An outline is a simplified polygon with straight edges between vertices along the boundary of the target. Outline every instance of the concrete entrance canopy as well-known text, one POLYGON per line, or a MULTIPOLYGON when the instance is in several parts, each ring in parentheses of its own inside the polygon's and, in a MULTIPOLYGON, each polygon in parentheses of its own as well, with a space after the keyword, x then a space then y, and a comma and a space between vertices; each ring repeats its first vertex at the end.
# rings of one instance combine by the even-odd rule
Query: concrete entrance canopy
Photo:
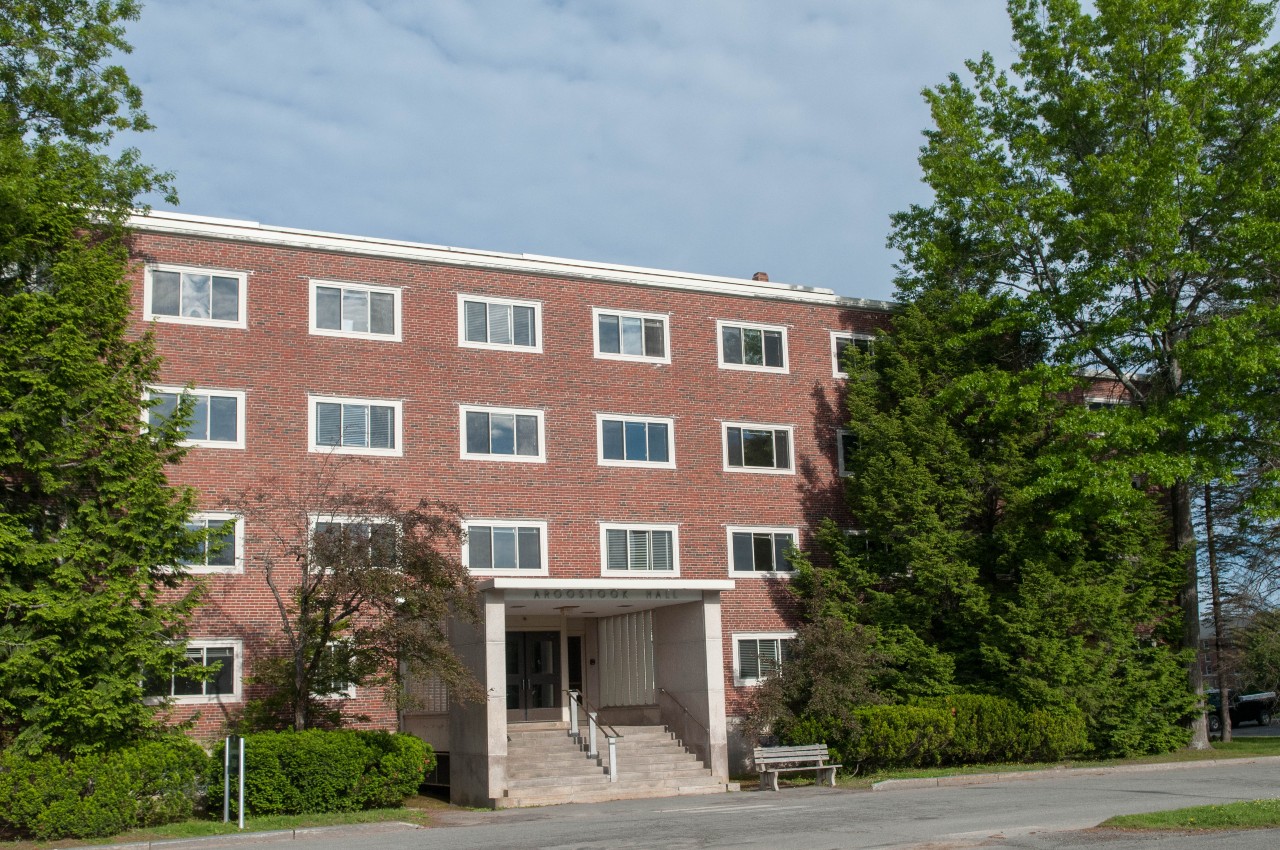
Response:
POLYGON ((503 591, 502 597, 508 612, 518 611, 522 615, 567 615, 578 617, 604 617, 660 607, 702 601, 704 592, 721 592, 734 589, 734 580, 648 579, 565 579, 538 577, 500 576, 477 581, 479 591, 495 590, 503 591))

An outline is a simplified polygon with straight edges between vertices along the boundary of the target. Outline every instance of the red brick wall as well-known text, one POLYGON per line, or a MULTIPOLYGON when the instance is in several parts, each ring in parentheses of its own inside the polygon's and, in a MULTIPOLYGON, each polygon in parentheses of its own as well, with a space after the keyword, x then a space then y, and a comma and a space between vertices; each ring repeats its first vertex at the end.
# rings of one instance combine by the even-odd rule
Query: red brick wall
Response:
MULTIPOLYGON (((247 391, 245 450, 193 448, 171 479, 200 488, 202 508, 213 509, 274 476, 297 477, 321 458, 307 451, 307 393, 403 400, 402 458, 352 458, 342 473, 357 481, 394 488, 410 503, 424 497, 455 502, 469 517, 546 519, 552 577, 600 577, 599 521, 679 522, 681 578, 729 578, 725 525, 800 526, 802 533, 824 516, 844 517, 834 448, 842 382, 832 376, 830 330, 871 332, 888 320, 883 313, 816 304, 497 272, 260 245, 137 233, 132 246, 138 261, 248 271, 247 330, 155 323, 153 331, 163 361, 163 383, 247 391), (309 335, 308 301, 311 278, 402 287, 402 343, 309 335), (546 464, 466 461, 459 458, 459 403, 545 409, 546 464), (542 354, 458 347, 458 292, 542 301, 542 354), (606 468, 597 465, 596 412, 672 417, 677 469, 606 468), (593 355, 592 307, 668 313, 670 365, 596 359, 593 355), (794 425, 795 475, 755 474, 723 471, 721 425, 723 420, 794 425), (717 318, 788 326, 788 374, 722 370, 717 367, 717 318)), ((244 576, 210 576, 208 600, 192 635, 227 635, 229 621, 246 641, 246 672, 264 636, 278 629, 274 608, 250 550, 244 576)), ((725 666, 731 716, 741 698, 732 685, 732 633, 788 629, 790 609, 778 582, 738 577, 737 589, 724 595, 725 666)), ((395 725, 394 713, 374 699, 353 707, 372 716, 374 725, 395 725)), ((203 707, 199 731, 214 734, 221 720, 215 707, 203 707)), ((142 316, 142 272, 139 264, 135 301, 142 316)))

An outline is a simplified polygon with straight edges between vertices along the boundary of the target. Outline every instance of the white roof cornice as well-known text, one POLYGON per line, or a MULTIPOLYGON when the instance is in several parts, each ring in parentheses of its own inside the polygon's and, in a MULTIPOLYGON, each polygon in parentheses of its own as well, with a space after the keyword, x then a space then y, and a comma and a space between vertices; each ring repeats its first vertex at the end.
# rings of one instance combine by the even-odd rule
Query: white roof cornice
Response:
POLYGON ((895 302, 844 297, 828 289, 772 282, 661 270, 526 254, 514 254, 304 230, 267 225, 249 221, 198 216, 155 210, 130 216, 129 227, 138 231, 349 254, 488 270, 695 291, 736 296, 794 301, 885 312, 897 310, 895 302))

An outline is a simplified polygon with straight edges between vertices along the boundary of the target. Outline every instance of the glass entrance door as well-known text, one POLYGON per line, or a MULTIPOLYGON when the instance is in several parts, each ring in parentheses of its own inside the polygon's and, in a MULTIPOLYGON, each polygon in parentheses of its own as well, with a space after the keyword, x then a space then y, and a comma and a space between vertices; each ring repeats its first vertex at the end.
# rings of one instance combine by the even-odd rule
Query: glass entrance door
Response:
POLYGON ((508 720, 514 722, 538 720, 557 720, 561 718, 560 634, 556 632, 508 632, 506 640, 507 692, 508 720))

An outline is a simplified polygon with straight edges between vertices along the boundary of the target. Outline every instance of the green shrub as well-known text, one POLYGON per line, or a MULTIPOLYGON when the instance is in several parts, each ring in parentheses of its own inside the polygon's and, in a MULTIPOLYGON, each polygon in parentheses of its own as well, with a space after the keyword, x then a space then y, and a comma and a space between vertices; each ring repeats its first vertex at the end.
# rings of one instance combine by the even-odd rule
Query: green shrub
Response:
POLYGON ((879 705, 855 708, 851 713, 854 722, 842 726, 833 721, 802 718, 792 722, 780 734, 788 744, 826 743, 834 760, 851 769, 859 765, 869 769, 891 766, 922 766, 939 764, 944 746, 954 735, 955 718, 945 709, 903 705, 879 705))
POLYGON ((9 751, 0 754, 0 826, 12 834, 45 840, 60 838, 89 838, 113 835, 132 828, 159 824, 189 818, 196 809, 209 767, 208 758, 198 744, 184 737, 174 736, 115 751, 82 755, 67 761, 52 755, 30 757, 9 751))
MULTIPOLYGON (((309 730, 301 732, 264 732, 245 736, 245 787, 246 811, 261 815, 333 812, 397 806, 416 791, 427 770, 434 768, 434 754, 429 746, 413 736, 383 732, 309 730)), ((224 744, 219 744, 214 753, 214 765, 209 790, 211 808, 222 807, 224 744)), ((238 795, 233 789, 231 810, 237 811, 238 795)))

